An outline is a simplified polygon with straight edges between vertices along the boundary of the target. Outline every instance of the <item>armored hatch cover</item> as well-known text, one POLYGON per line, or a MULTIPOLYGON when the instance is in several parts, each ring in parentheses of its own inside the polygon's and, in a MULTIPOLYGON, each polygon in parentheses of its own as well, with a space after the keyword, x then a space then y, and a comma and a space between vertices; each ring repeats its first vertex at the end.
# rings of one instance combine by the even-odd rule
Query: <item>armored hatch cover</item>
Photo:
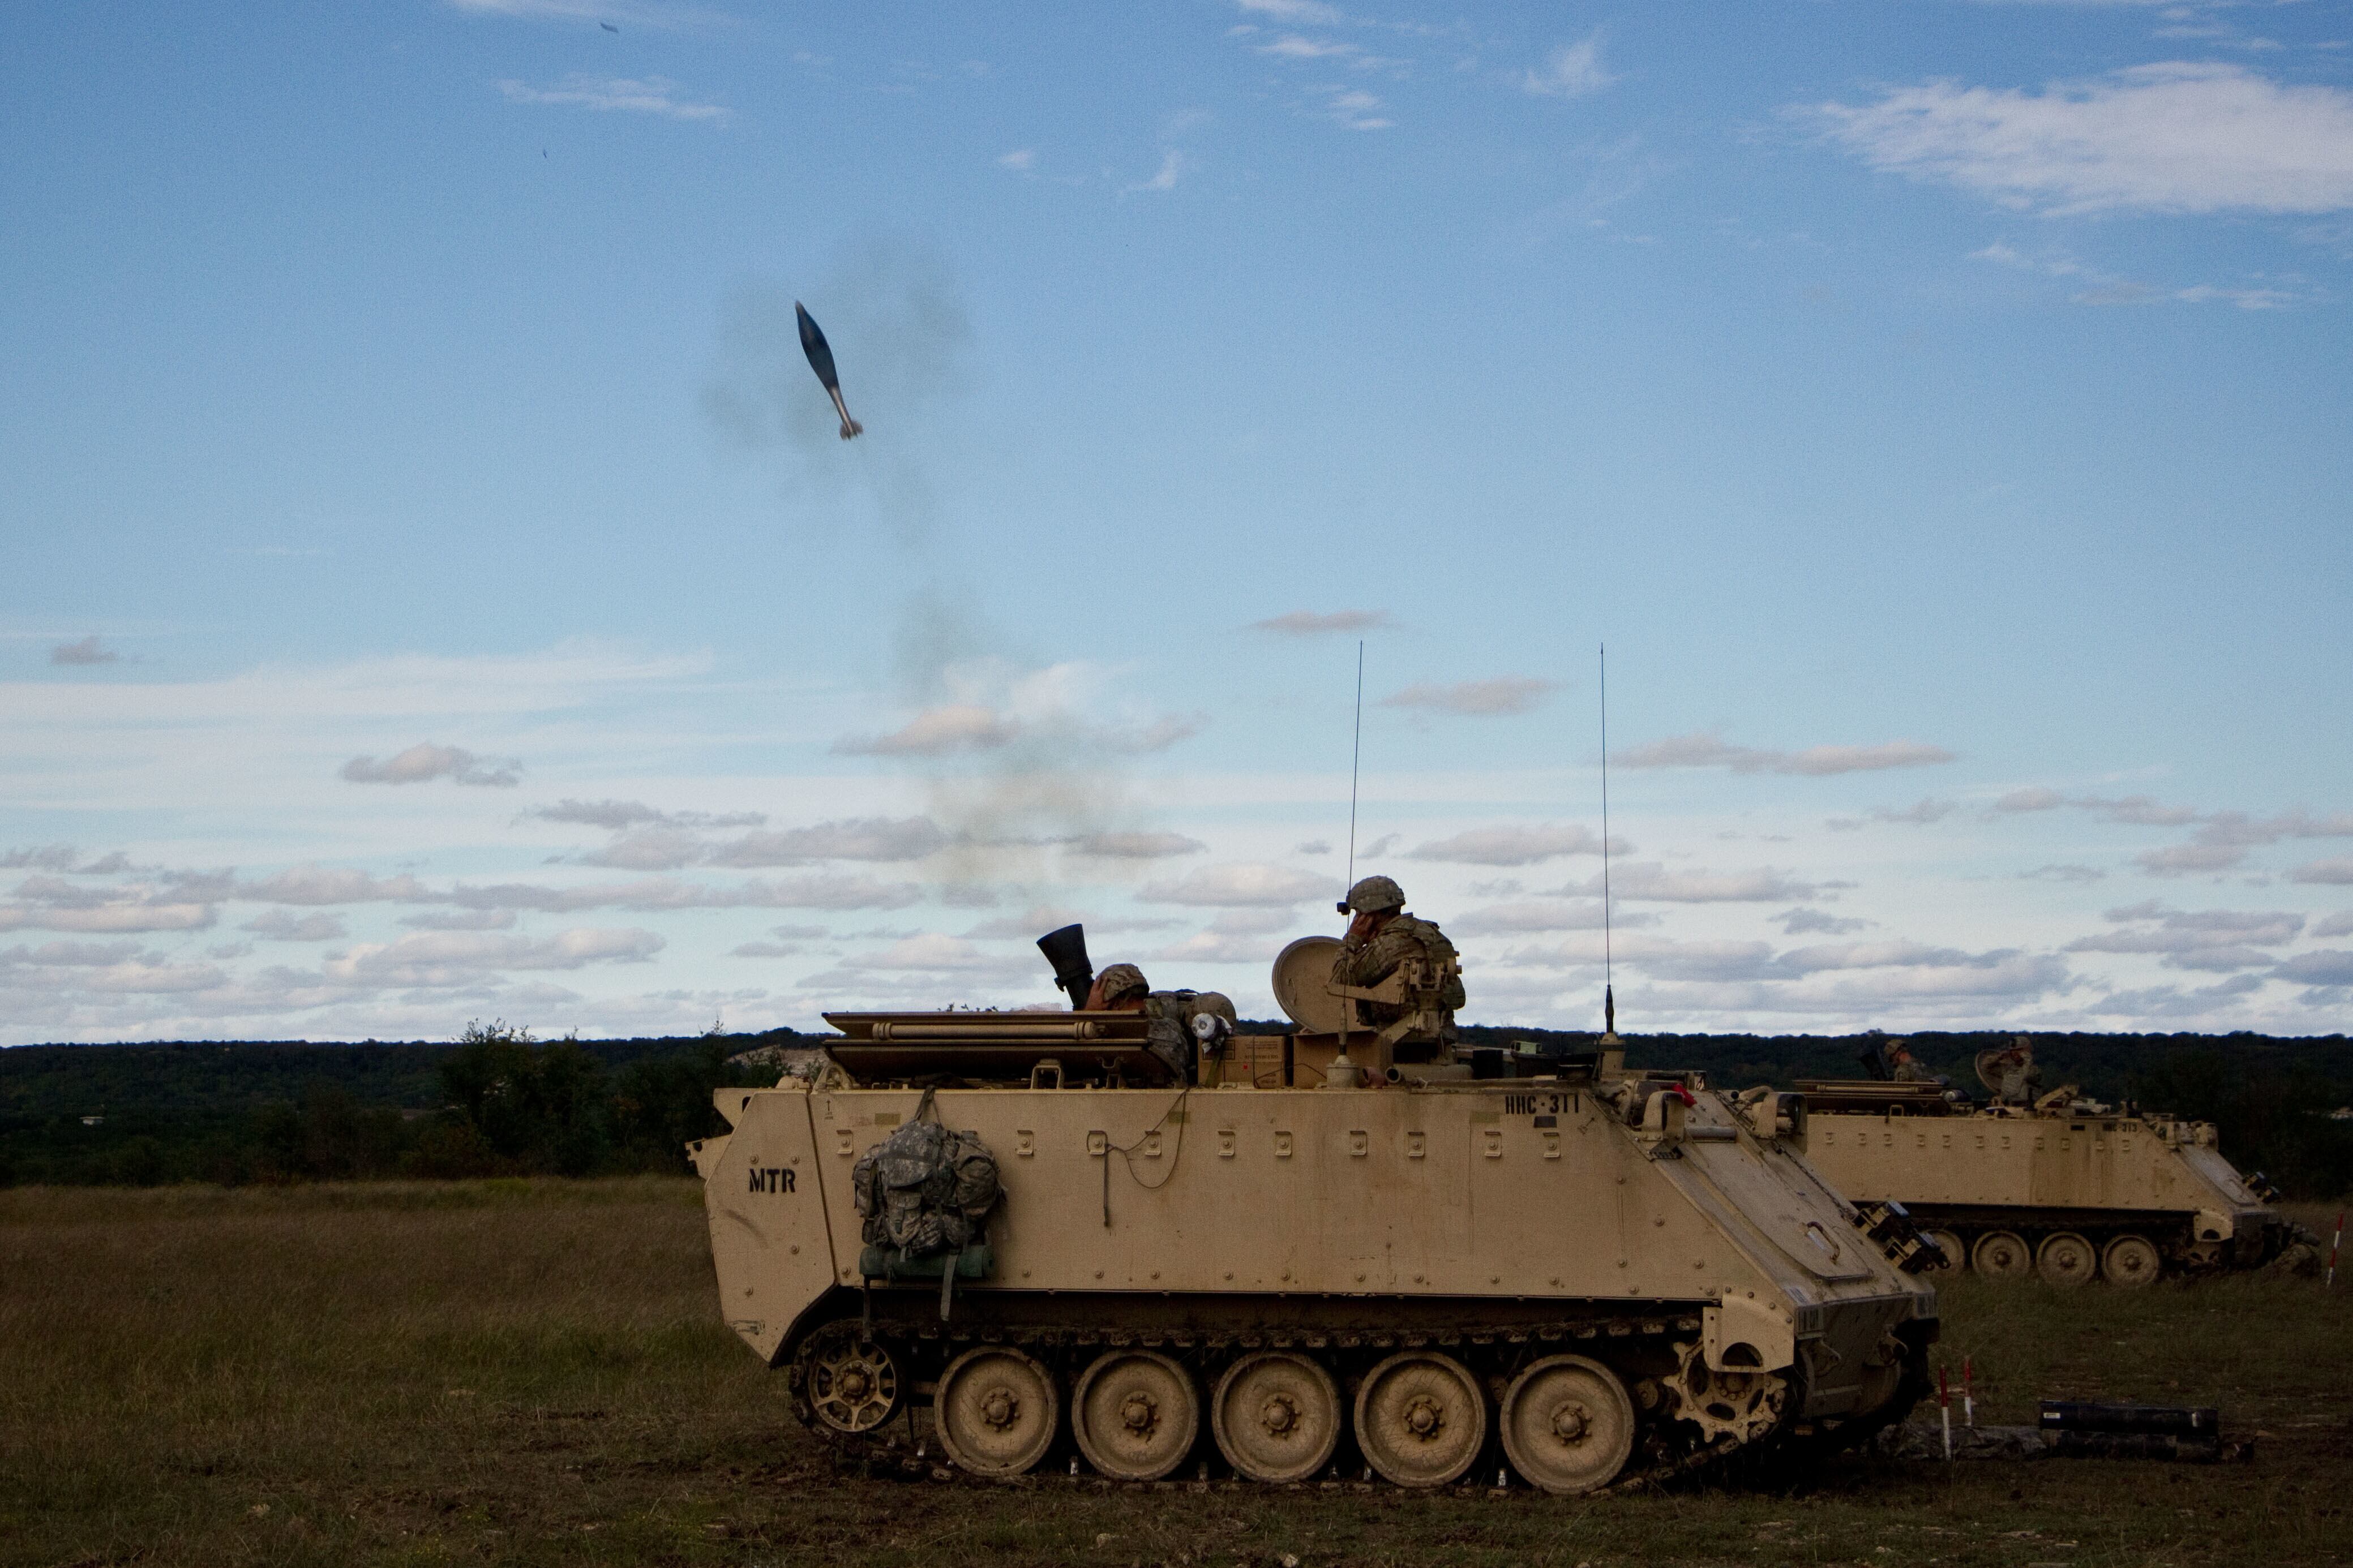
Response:
POLYGON ((1328 988, 1342 945, 1338 939, 1325 935, 1311 935, 1291 942, 1275 959, 1271 977, 1273 994, 1284 1013, 1309 1034, 1336 1034, 1350 1025, 1347 999, 1329 994, 1328 988))

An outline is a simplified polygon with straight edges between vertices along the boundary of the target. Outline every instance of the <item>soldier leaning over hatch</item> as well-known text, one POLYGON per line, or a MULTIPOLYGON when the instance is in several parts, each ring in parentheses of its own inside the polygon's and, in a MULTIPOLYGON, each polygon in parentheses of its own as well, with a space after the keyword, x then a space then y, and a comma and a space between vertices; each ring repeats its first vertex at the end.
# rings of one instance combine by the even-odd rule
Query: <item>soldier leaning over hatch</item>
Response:
MULTIPOLYGON (((1354 915, 1334 968, 1333 984, 1358 987, 1377 986, 1411 958, 1445 976, 1436 1001, 1440 1022, 1434 1032, 1406 1036, 1398 1045, 1434 1046, 1440 1056, 1451 1056, 1457 1037, 1453 1013, 1465 1003, 1465 991, 1456 968, 1457 952, 1437 925, 1404 910, 1405 897, 1399 885, 1390 878, 1375 875, 1357 881, 1337 906, 1338 912, 1354 915)), ((1406 1016, 1409 1009, 1399 1003, 1361 1001, 1359 1015, 1377 1030, 1387 1029, 1406 1016)))
POLYGON ((1230 1034, 1239 1016, 1229 998, 1220 993, 1183 990, 1155 993, 1138 966, 1123 963, 1107 966, 1094 982, 1086 997, 1085 1011, 1143 1012, 1150 1021, 1146 1042, 1178 1075, 1181 1082, 1198 1079, 1196 1046, 1206 1038, 1197 1021, 1206 1016, 1221 1021, 1208 1027, 1211 1035, 1230 1034))

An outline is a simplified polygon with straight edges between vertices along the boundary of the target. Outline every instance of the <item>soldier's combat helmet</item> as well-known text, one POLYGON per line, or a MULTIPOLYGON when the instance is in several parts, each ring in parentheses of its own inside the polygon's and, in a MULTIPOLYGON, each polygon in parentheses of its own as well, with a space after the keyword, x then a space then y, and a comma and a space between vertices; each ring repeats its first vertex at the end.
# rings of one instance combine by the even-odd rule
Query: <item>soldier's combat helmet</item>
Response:
POLYGON ((1129 995, 1149 994, 1150 987, 1141 970, 1135 964, 1122 963, 1107 966, 1098 978, 1102 1002, 1107 1006, 1129 995))
POLYGON ((1400 886, 1389 877, 1376 875, 1360 879, 1349 889, 1345 899, 1336 906, 1339 913, 1375 913, 1402 910, 1406 900, 1400 886))

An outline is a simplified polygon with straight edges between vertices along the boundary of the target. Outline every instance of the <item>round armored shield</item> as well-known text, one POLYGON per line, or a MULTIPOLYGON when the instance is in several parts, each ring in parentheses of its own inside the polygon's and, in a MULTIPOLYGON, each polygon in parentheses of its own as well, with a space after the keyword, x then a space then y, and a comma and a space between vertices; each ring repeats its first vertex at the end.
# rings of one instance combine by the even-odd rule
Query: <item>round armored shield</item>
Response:
POLYGON ((2010 1054, 2010 1047, 1980 1050, 1974 1058, 1974 1066, 1978 1078, 1987 1089, 1998 1095, 2001 1092, 2002 1059, 2010 1054))
POLYGON ((1285 1015, 1309 1033, 1338 1033, 1347 1022, 1346 1001, 1326 992, 1342 944, 1337 938, 1318 934, 1293 941, 1279 953, 1272 969, 1271 988, 1285 1015))

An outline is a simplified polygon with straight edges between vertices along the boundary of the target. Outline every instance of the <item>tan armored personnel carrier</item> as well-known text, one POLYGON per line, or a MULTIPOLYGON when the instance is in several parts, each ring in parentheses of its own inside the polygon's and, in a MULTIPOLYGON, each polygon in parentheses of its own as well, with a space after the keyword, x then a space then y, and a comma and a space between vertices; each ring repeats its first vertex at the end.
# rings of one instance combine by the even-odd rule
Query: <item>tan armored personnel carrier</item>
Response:
POLYGON ((2213 1125, 2098 1104, 2068 1085, 2018 1105, 2001 1100, 1999 1084, 1980 1061, 1993 1100, 1983 1104, 1937 1084, 1873 1080, 1799 1080, 1810 1111, 1809 1158, 1824 1177, 1852 1201, 1898 1204, 1936 1240, 1949 1265, 2000 1278, 2037 1274, 2054 1284, 2081 1285, 2101 1277, 2119 1286, 2148 1285, 2167 1272, 2190 1273, 2258 1265, 2277 1254, 2295 1229, 2218 1151, 2213 1125))
POLYGON ((826 1437, 854 1443, 923 1404, 955 1463, 985 1477, 1079 1463, 1124 1480, 1218 1471, 1274 1483, 1363 1468, 1403 1487, 1437 1487, 1506 1463, 1531 1486, 1569 1494, 1788 1440, 1852 1440, 1904 1414, 1925 1386, 1926 1348, 1937 1335, 1933 1289, 1902 1267, 1933 1260, 1898 1214, 1851 1207, 1809 1167, 1803 1101, 1765 1089, 1726 1095, 1692 1073, 1627 1072, 1617 1050, 1556 1062, 1523 1058, 1397 1063, 1375 1035, 1350 1029, 1359 998, 1302 978, 1330 974, 1333 942, 1313 938, 1286 951, 1275 980, 1298 1027, 1253 1037, 1198 1016, 1189 1053, 1172 1062, 1161 1019, 1127 1011, 828 1014, 841 1034, 814 1079, 715 1097, 733 1131, 698 1144, 723 1316, 756 1354, 786 1373, 796 1413, 826 1437), (936 1200, 911 1228, 933 1251, 871 1241, 936 1200))

